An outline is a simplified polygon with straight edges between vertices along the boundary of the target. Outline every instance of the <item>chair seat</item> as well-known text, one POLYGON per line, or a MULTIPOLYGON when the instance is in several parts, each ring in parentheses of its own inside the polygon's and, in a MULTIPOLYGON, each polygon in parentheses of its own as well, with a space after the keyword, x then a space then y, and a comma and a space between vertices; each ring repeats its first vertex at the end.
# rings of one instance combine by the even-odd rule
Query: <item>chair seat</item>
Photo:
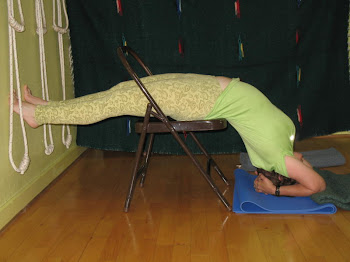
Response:
MULTIPOLYGON (((206 131, 221 130, 227 128, 227 121, 224 119, 217 119, 213 120, 207 120, 185 121, 170 121, 171 124, 177 132, 189 132, 206 131)), ((169 133, 169 130, 163 122, 149 122, 147 126, 147 133, 169 133)), ((143 122, 135 122, 135 132, 142 133, 143 127, 143 122)))

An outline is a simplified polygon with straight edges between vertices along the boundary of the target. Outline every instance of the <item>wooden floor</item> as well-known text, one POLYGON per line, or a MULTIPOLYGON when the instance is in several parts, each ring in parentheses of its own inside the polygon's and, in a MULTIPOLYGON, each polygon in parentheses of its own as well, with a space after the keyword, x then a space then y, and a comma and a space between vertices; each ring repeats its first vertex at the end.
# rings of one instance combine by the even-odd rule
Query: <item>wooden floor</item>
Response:
MULTIPOLYGON (((153 156, 144 189, 136 188, 129 214, 123 212, 123 204, 129 181, 134 154, 88 150, 58 179, 40 195, 0 233, 0 261, 30 262, 47 261, 119 261, 123 262, 136 261, 140 262, 157 261, 164 262, 179 261, 183 262, 232 261, 350 261, 350 212, 342 210, 333 215, 255 215, 237 214, 227 211, 202 178, 186 156, 153 156)), ((306 140, 297 144, 296 149, 302 151, 327 148, 333 146, 343 153, 347 160, 347 165, 329 169, 339 173, 350 173, 350 137, 345 137, 306 140)), ((220 155, 215 158, 229 178, 234 183, 233 171, 238 163, 238 155, 220 155)), ((232 202, 233 186, 228 186, 225 195, 232 202)), ((226 190, 226 186, 217 181, 221 188, 226 190)))

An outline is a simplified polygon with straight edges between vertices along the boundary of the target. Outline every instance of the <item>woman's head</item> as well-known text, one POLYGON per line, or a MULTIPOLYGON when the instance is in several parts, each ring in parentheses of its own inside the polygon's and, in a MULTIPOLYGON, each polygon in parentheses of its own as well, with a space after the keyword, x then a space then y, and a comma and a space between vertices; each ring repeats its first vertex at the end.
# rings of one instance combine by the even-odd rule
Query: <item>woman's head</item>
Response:
POLYGON ((262 174, 270 180, 271 180, 274 185, 277 186, 292 185, 296 183, 296 180, 286 177, 274 171, 267 171, 263 169, 259 168, 257 168, 257 170, 258 174, 262 174))

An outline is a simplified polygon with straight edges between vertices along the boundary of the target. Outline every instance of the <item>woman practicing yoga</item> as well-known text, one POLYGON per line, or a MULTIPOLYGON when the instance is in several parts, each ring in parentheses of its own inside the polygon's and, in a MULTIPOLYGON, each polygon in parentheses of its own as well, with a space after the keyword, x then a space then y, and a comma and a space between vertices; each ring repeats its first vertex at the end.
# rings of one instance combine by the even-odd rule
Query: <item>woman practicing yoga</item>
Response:
MULTIPOLYGON (((295 129, 293 122, 280 110, 276 107, 256 88, 237 79, 193 74, 163 74, 142 78, 142 81, 165 114, 177 120, 191 120, 225 118, 238 132, 241 136, 253 165, 259 168, 257 177, 254 183, 255 190, 266 194, 290 196, 307 196, 325 190, 326 185, 323 179, 299 153, 293 152, 295 129), (275 175, 277 180, 269 179, 270 175, 275 175)), ((46 101, 32 95, 28 87, 24 87, 23 118, 31 127, 35 128, 43 124, 73 124, 84 125, 98 122, 104 119, 124 115, 143 116, 148 101, 134 81, 122 82, 108 90, 74 99, 62 101, 46 101)), ((13 110, 19 114, 19 104, 15 102, 13 110)))

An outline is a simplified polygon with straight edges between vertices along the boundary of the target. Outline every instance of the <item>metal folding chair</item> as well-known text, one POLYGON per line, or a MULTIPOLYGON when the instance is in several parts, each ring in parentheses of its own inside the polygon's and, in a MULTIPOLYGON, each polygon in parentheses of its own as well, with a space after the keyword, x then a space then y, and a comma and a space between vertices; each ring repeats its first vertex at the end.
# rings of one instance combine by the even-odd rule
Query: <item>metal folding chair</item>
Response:
POLYGON ((231 206, 214 182, 211 176, 211 167, 213 167, 226 185, 229 185, 229 182, 213 159, 196 137, 194 132, 200 131, 221 130, 227 128, 227 121, 224 119, 189 121, 170 121, 160 108, 138 76, 132 68, 126 58, 126 53, 135 59, 148 75, 152 75, 151 71, 134 51, 130 47, 124 46, 117 49, 118 55, 127 71, 137 84, 149 102, 147 106, 143 122, 139 122, 135 124, 135 131, 141 134, 140 137, 130 184, 127 194, 124 208, 124 212, 128 212, 137 180, 141 177, 140 186, 143 187, 151 154, 155 133, 171 133, 174 138, 180 145, 193 162, 209 185, 227 209, 231 211, 231 206), (206 157, 206 169, 203 167, 179 135, 178 132, 186 132, 191 136, 199 148, 206 157), (160 121, 152 123, 149 118, 154 117, 160 121), (145 147, 145 143, 148 139, 148 145, 145 147), (144 148, 147 149, 142 157, 144 148), (146 139, 148 134, 150 138, 146 139))

